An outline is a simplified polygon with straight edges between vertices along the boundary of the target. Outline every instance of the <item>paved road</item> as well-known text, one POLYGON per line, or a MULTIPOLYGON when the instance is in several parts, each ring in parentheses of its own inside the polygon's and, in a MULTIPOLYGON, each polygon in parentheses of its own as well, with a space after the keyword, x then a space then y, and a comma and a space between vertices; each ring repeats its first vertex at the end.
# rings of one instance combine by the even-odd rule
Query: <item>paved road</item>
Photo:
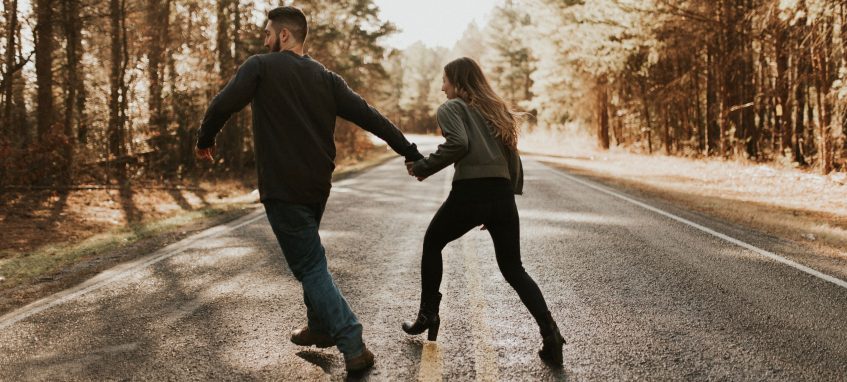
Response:
MULTIPOLYGON (((413 317, 417 307, 420 250, 424 230, 449 189, 448 170, 420 183, 405 175, 399 158, 335 185, 321 232, 336 280, 364 324, 367 344, 377 355, 377 367, 363 378, 378 381, 427 379, 466 380, 847 380, 847 289, 835 279, 827 281, 632 202, 640 201, 778 255, 802 251, 780 241, 648 200, 625 200, 596 185, 527 158, 526 195, 519 198, 525 268, 536 278, 567 340, 564 370, 550 369, 534 355, 541 343, 533 320, 497 270, 491 242, 486 232, 474 231, 446 248, 442 328, 437 345, 401 333, 400 322, 413 317)), ((334 349, 306 349, 289 344, 288 332, 305 322, 300 287, 285 265, 262 210, 193 237, 101 275, 78 288, 0 318, 0 380, 344 380, 343 360, 334 349)))

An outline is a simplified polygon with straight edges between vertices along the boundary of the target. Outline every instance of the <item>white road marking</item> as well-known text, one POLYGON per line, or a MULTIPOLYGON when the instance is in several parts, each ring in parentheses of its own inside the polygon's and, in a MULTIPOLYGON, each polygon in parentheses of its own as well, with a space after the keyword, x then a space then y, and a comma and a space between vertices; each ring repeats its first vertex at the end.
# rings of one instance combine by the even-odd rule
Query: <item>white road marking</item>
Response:
POLYGON ((243 217, 232 222, 207 229, 141 258, 115 267, 105 271, 75 287, 52 295, 36 301, 0 317, 0 331, 20 321, 51 308, 64 303, 101 288, 114 282, 125 278, 142 269, 178 254, 189 248, 198 241, 216 235, 222 235, 264 218, 264 212, 262 208, 257 208, 256 210, 243 217))
POLYGON ((666 217, 685 224, 731 243, 749 250, 762 256, 786 265, 844 288, 847 288, 847 281, 831 276, 786 258, 711 229, 676 215, 631 198, 589 181, 583 180, 545 165, 556 175, 609 195, 623 200, 666 217))

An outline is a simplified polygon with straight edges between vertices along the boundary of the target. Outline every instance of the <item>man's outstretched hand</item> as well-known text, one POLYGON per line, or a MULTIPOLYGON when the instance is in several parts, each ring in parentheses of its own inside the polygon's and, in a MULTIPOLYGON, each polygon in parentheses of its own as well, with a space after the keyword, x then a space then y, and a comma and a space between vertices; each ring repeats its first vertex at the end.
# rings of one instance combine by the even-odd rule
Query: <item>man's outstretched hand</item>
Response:
POLYGON ((413 168, 415 162, 407 161, 405 164, 409 175, 415 177, 418 181, 422 181, 427 178, 426 177, 418 176, 414 173, 413 168))
POLYGON ((215 146, 210 147, 201 149, 195 147, 195 152, 196 158, 200 160, 204 160, 208 161, 212 163, 214 162, 215 146))

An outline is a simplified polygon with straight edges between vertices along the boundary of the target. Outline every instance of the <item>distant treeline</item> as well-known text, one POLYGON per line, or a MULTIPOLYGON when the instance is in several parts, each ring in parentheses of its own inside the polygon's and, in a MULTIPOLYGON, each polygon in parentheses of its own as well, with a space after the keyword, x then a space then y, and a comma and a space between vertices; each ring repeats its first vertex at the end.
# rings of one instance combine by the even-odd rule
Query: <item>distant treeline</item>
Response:
POLYGON ((847 168, 847 2, 840 0, 525 0, 506 1, 483 31, 489 54, 500 52, 485 63, 503 91, 524 108, 536 114, 538 125, 553 128, 574 119, 593 127, 600 147, 618 145, 647 152, 659 151, 673 155, 747 158, 757 161, 785 161, 826 173, 847 168))
MULTIPOLYGON (((17 0, 3 0, 3 17, 0 26, 0 66, 2 73, 0 118, 0 185, 55 185, 123 183, 136 178, 173 180, 209 169, 196 163, 193 154, 194 134, 212 97, 228 82, 241 62, 254 53, 264 53, 263 34, 266 11, 277 4, 248 0, 33 0, 31 4, 17 0)), ((378 11, 370 0, 350 1, 308 0, 296 2, 309 16, 312 26, 307 53, 345 77, 353 88, 381 108, 388 103, 391 81, 382 64, 388 53, 378 40, 395 31, 394 25, 378 19, 378 11)), ((236 173, 253 165, 249 107, 231 119, 218 141, 218 161, 214 171, 230 170, 236 173)), ((370 145, 363 132, 342 122, 338 127, 338 144, 340 157, 358 156, 370 145)))
MULTIPOLYGON (((477 58, 500 94, 509 102, 532 115, 526 129, 559 129, 573 121, 590 127, 600 147, 622 146, 632 150, 698 157, 748 158, 757 161, 779 161, 817 169, 824 173, 847 168, 847 5, 838 0, 504 0, 483 26, 470 25, 453 49, 427 47, 426 40, 399 51, 386 48, 381 40, 397 28, 381 18, 372 0, 341 1, 308 0, 280 2, 303 7, 312 24, 307 53, 346 78, 350 84, 406 132, 437 132, 434 110, 445 98, 440 92, 442 65, 459 56, 477 58)), ((85 183, 122 183, 137 177, 170 180, 210 170, 193 160, 193 135, 210 100, 249 55, 263 52, 262 34, 265 12, 274 5, 252 0, 33 0, 31 7, 21 0, 3 0, 3 16, 0 22, 0 185, 65 185, 85 183)), ((249 108, 235 116, 221 134, 216 171, 227 169, 237 172, 253 166, 249 108)), ((361 130, 339 121, 337 139, 340 158, 360 156, 370 143, 361 130)))

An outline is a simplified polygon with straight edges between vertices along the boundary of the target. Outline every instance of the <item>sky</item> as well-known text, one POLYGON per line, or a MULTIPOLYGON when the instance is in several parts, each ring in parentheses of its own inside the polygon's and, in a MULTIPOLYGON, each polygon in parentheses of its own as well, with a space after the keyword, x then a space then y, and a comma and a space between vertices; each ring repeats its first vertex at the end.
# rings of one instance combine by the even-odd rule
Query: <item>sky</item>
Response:
POLYGON ((461 37, 467 26, 474 20, 481 28, 492 9, 503 0, 375 0, 374 2, 380 9, 380 15, 383 20, 391 21, 402 30, 383 41, 388 45, 402 50, 417 41, 421 41, 430 47, 439 46, 451 48, 461 37))
MULTIPOLYGON (((392 22, 402 30, 383 40, 386 45, 402 50, 417 41, 421 41, 426 45, 431 47, 440 46, 451 48, 459 40, 469 24, 475 21, 479 27, 483 27, 492 9, 504 0, 373 0, 380 9, 380 18, 392 22)), ((30 0, 19 0, 19 12, 26 14, 30 12, 30 0)), ((261 11, 258 18, 264 18, 264 11, 261 11)))

